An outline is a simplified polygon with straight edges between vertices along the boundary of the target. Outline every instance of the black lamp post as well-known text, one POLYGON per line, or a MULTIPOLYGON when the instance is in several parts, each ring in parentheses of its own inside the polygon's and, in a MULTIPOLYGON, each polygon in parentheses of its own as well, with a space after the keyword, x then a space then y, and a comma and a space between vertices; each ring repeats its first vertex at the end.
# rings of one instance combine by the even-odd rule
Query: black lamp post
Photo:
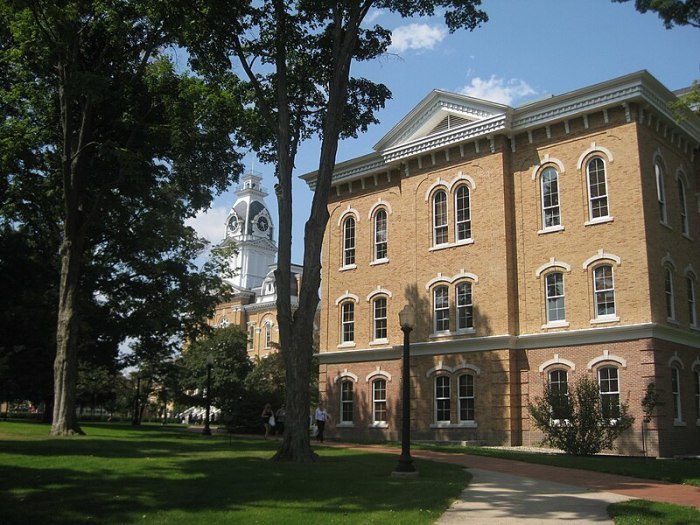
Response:
POLYGON ((415 324, 415 312, 413 306, 408 304, 399 312, 399 317, 401 329, 404 335, 403 348, 402 391, 402 423, 401 444, 402 448, 397 467, 394 472, 400 475, 404 475, 413 473, 417 474, 410 452, 410 334, 415 324))
POLYGON ((206 365, 207 363, 207 376, 206 399, 206 407, 204 428, 201 435, 207 436, 211 436, 210 421, 211 393, 211 372, 213 364, 213 356, 208 355, 206 365))

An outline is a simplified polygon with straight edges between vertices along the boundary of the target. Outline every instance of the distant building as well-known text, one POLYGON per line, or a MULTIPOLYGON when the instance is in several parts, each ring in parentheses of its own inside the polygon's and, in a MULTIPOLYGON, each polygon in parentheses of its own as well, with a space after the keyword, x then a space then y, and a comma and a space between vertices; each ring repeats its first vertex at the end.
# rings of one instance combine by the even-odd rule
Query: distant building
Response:
MULTIPOLYGON (((412 439, 468 441, 499 445, 535 445, 543 437, 531 424, 527 408, 549 382, 565 389, 583 375, 597 379, 604 408, 613 419, 621 402, 628 404, 636 422, 617 444, 624 454, 641 454, 642 397, 652 382, 662 396, 646 434, 650 454, 663 456, 700 453, 700 217, 700 119, 696 115, 677 122, 667 104, 676 97, 648 73, 643 71, 515 108, 444 91, 433 91, 384 136, 370 154, 336 165, 323 253, 320 353, 320 390, 335 418, 338 438, 368 440, 399 439, 401 420, 401 333, 397 313, 409 302, 416 308, 417 324, 411 335, 412 439)), ((304 177, 313 186, 313 173, 304 177)))
MULTIPOLYGON (((276 301, 277 293, 274 271, 276 267, 277 246, 274 236, 274 221, 265 203, 266 191, 260 184, 262 179, 257 173, 248 172, 235 192, 237 198, 225 222, 225 234, 224 243, 233 242, 237 253, 231 258, 230 267, 234 276, 227 280, 234 290, 234 296, 230 301, 219 304, 210 323, 215 326, 237 325, 243 327, 248 333, 248 352, 250 357, 257 358, 264 357, 276 348, 279 342, 279 331, 276 313, 276 301)), ((298 290, 302 274, 302 266, 292 265, 292 306, 296 307, 298 303, 298 290)))

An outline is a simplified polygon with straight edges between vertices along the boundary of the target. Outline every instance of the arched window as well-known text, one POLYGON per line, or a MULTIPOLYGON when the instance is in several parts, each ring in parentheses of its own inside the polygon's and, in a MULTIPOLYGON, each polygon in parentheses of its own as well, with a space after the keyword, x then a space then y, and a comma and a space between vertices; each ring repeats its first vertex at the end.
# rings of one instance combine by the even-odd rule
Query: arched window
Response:
POLYGON ((255 328, 253 325, 249 325, 248 329, 248 333, 247 346, 249 350, 253 350, 254 342, 255 328))
POLYGON ((566 317, 564 288, 563 277, 563 272, 556 271, 547 274, 545 281, 546 308, 547 320, 548 323, 554 323, 558 321, 565 321, 566 317))
POLYGON ((566 419, 570 416, 570 412, 568 409, 568 375, 567 370, 557 369, 549 372, 548 376, 549 382, 549 387, 553 397, 552 410, 552 419, 566 419))
POLYGON ((372 419, 374 423, 387 423, 387 387, 386 380, 382 379, 378 379, 372 382, 372 419))
POLYGON ((665 189, 665 169, 661 159, 657 158, 654 163, 658 205, 660 221, 665 224, 667 223, 667 215, 665 189))
POLYGON ((342 302, 341 309, 341 343, 349 343, 354 342, 355 304, 350 301, 342 302))
POLYGON ((614 367, 603 367, 598 370, 598 380, 600 395, 602 415, 607 419, 614 419, 620 417, 620 389, 619 384, 618 369, 614 367))
POLYGON ((353 418, 354 408, 353 381, 349 380, 345 380, 341 382, 340 389, 340 423, 353 423, 353 418))
POLYGON ((686 276, 687 297, 689 324, 695 327, 699 324, 698 323, 696 307, 696 291, 695 280, 694 275, 688 273, 686 276))
POLYGON ((680 378, 679 368, 675 366, 671 366, 671 390, 673 402, 673 408, 674 422, 678 423, 683 422, 681 401, 680 378))
POLYGON ((374 217, 374 261, 379 260, 386 259, 388 255, 388 235, 387 214, 386 210, 382 208, 377 211, 374 217))
POLYGON ((355 264, 355 248, 356 244, 355 221, 354 217, 347 217, 343 223, 343 260, 342 262, 343 266, 350 266, 355 264))
POLYGON ((601 157, 594 157, 586 164, 589 200, 589 220, 594 220, 604 218, 609 215, 608 194, 605 167, 605 163, 601 157))
POLYGON ((540 180, 542 205, 542 221, 544 229, 560 226, 561 222, 559 199, 559 189, 558 185, 559 179, 559 175, 556 169, 552 167, 548 167, 543 170, 540 180))
POLYGON ((594 269, 593 274, 594 306, 595 317, 599 319, 611 316, 615 316, 615 294, 613 274, 613 269, 612 265, 605 264, 599 266, 594 269))
POLYGON ((433 294, 434 329, 435 333, 445 332, 449 332, 450 328, 449 290, 448 286, 441 285, 435 288, 433 294))
POLYGON ((456 240, 457 242, 469 239, 471 238, 471 222, 470 199, 470 192, 468 186, 464 185, 460 185, 455 194, 455 222, 456 240))
POLYGON ((440 375, 435 378, 435 421, 438 423, 450 422, 450 377, 446 375, 440 375))
POLYGON ((433 197, 433 245, 439 245, 448 243, 448 220, 447 199, 447 195, 445 191, 440 190, 435 193, 433 197))
POLYGON ((675 303, 673 279, 673 274, 671 266, 666 265, 663 270, 664 276, 664 288, 667 320, 675 320, 675 303))
POLYGON ((373 302, 373 326, 374 340, 387 340, 387 301, 386 297, 378 297, 373 302))
POLYGON ((474 381, 474 376, 470 374, 463 374, 458 377, 459 417, 459 422, 473 422, 475 419, 475 404, 474 381))
POLYGON ((679 177, 677 182, 678 186, 680 217, 681 232, 684 236, 689 234, 688 214, 686 196, 686 191, 684 182, 682 177, 679 177))
POLYGON ((456 287, 457 311, 457 329, 461 330, 473 328, 473 311, 472 288, 472 284, 469 282, 458 283, 456 287))
POLYGON ((266 322, 264 326, 264 348, 268 350, 271 346, 271 339, 272 325, 270 322, 266 322))

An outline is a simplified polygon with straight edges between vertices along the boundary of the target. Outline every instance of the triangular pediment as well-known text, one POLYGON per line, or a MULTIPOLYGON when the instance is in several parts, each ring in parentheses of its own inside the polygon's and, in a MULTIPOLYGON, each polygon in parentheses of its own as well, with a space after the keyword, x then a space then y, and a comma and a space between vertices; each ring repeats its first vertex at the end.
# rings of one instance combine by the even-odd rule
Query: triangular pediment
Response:
POLYGON ((512 108, 508 106, 455 93, 438 90, 434 90, 416 106, 375 145, 374 149, 379 152, 407 144, 460 127, 465 127, 506 113, 512 108))

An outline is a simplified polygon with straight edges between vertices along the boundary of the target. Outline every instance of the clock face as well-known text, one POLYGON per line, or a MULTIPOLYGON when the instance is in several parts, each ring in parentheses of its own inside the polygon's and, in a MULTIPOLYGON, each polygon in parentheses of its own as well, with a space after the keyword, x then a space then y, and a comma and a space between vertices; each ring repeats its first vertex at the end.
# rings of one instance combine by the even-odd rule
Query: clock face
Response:
POLYGON ((233 215, 229 221, 228 224, 228 231, 232 233, 237 231, 239 227, 239 220, 237 216, 233 215))
POLYGON ((257 223, 257 227, 260 231, 265 232, 269 227, 269 223, 267 218, 263 216, 258 218, 257 223))

